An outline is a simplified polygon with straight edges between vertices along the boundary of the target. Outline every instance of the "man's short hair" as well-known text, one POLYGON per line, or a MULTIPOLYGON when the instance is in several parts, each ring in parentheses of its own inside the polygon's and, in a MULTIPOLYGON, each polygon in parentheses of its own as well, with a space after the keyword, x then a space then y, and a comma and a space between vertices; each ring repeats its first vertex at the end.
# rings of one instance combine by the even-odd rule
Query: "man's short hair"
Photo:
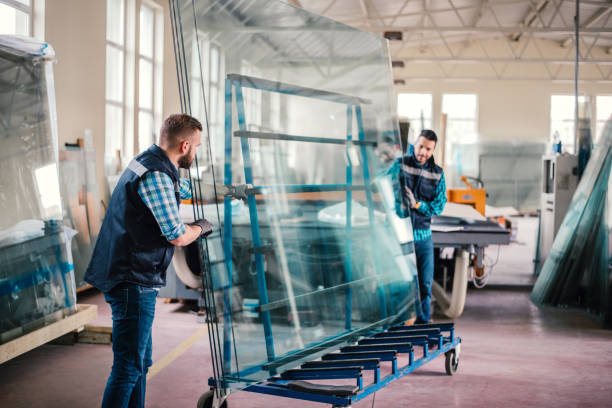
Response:
POLYGON ((197 130, 202 131, 202 125, 198 120, 186 114, 172 114, 165 119, 160 130, 160 143, 172 148, 178 145, 189 137, 191 133, 197 130))
POLYGON ((437 144, 438 139, 436 133, 432 130, 426 129, 424 129, 420 132, 419 137, 423 137, 428 140, 433 141, 437 144))

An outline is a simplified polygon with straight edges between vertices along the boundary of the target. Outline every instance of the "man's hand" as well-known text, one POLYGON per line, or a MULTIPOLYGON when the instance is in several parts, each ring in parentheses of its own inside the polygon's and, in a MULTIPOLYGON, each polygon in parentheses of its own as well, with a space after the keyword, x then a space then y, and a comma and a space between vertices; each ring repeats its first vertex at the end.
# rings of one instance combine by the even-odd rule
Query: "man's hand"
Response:
POLYGON ((213 229, 213 225, 208 221, 205 219, 200 219, 188 225, 196 226, 200 227, 202 231, 200 235, 203 238, 207 237, 208 235, 212 233, 213 229))
POLYGON ((406 186, 405 188, 406 196, 409 202, 410 206, 410 208, 415 209, 413 208, 418 208, 418 203, 414 196, 413 192, 406 186))

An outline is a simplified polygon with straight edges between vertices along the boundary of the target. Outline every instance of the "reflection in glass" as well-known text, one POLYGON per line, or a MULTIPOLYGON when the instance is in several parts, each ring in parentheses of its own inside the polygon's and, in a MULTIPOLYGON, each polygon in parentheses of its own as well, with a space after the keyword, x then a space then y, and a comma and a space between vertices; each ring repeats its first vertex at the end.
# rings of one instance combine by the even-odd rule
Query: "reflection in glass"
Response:
POLYGON ((36 169, 34 173, 43 213, 43 218, 48 219, 61 217, 61 203, 57 165, 54 163, 36 169))
MULTIPOLYGON (((267 0, 239 1, 183 0, 171 2, 178 9, 176 25, 181 67, 185 67, 180 88, 185 110, 199 116, 206 96, 209 125, 215 125, 217 116, 225 116, 224 127, 210 127, 210 146, 206 141, 198 152, 201 181, 213 180, 220 184, 253 184, 246 202, 228 199, 195 208, 196 216, 206 216, 220 227, 206 244, 207 295, 221 334, 212 343, 219 350, 217 374, 236 387, 265 379, 363 335, 414 316, 416 293, 416 268, 410 219, 401 219, 394 213, 398 178, 384 175, 387 166, 378 160, 376 151, 383 140, 398 139, 389 55, 386 40, 277 1, 267 0), (216 63, 209 64, 209 57, 219 57, 219 92, 215 95, 212 85, 216 63), (203 92, 191 92, 196 77, 203 92)), ((193 207, 181 210, 193 214, 193 207)))

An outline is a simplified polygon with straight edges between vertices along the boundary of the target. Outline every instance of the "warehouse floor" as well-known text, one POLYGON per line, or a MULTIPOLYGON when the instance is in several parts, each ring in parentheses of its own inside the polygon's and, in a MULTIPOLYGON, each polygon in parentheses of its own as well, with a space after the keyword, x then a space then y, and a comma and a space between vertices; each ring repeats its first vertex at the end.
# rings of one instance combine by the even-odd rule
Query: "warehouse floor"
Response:
MULTIPOLYGON (((545 407, 607 407, 612 398, 612 331, 601 330, 594 319, 581 310, 564 310, 553 308, 536 308, 529 300, 529 285, 533 282, 531 262, 537 224, 537 219, 521 219, 516 243, 502 248, 498 258, 497 248, 488 249, 487 255, 491 264, 498 260, 486 289, 470 289, 464 313, 456 322, 457 333, 463 340, 459 372, 453 377, 445 375, 443 358, 439 358, 379 392, 375 398, 375 407, 449 406, 480 407, 530 406, 545 407)), ((73 346, 46 345, 0 365, 0 406, 17 408, 38 406, 53 407, 94 407, 99 405, 112 361, 111 345, 77 344, 73 346)), ((198 323, 196 317, 185 304, 165 303, 159 298, 153 332, 154 351, 147 396, 148 407, 193 407, 201 393, 207 390, 206 380, 211 374, 210 354, 206 326, 198 323)), ((318 407, 322 405, 241 392, 229 397, 230 407, 260 408, 287 407, 318 407)), ((94 290, 79 295, 79 303, 96 304, 99 308, 99 318, 91 324, 111 325, 110 311, 101 294, 94 290)), ((372 407, 371 397, 352 407, 372 407)))
MULTIPOLYGON (((463 339, 460 367, 457 375, 451 377, 444 374, 444 361, 441 357, 376 394, 375 406, 384 407, 442 406, 487 407, 506 406, 569 407, 607 406, 612 398, 612 331, 600 330, 595 321, 580 311, 553 309, 538 309, 529 302, 529 292, 487 289, 470 291, 464 315, 457 322, 457 332, 463 339)), ((107 345, 77 344, 73 346, 45 345, 0 366, 0 405, 4 407, 93 407, 99 405, 112 360, 111 348, 107 345)), ((154 364, 147 394, 148 407, 194 407, 199 396, 206 388, 204 384, 211 373, 209 346, 205 330, 181 303, 167 304, 159 299, 154 329, 154 364)), ((284 407, 291 406, 316 407, 321 405, 246 393, 238 393, 230 397, 230 407, 284 407)), ((100 306, 98 324, 110 324, 109 312, 100 294, 93 292, 81 297, 80 302, 96 304, 100 306)), ((353 407, 371 407, 373 398, 369 398, 353 407)))

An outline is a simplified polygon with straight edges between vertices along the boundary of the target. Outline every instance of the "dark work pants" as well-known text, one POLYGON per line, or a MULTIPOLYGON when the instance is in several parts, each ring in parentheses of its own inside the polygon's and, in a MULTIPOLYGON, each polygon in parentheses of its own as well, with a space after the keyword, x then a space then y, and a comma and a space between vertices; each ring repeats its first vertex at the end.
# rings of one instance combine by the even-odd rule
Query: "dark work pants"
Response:
POLYGON ((113 319, 112 346, 114 356, 112 369, 105 390, 102 404, 102 408, 141 408, 145 406, 146 377, 148 370, 152 363, 151 357, 152 351, 152 325, 154 316, 157 293, 155 289, 129 283, 121 283, 105 294, 105 299, 111 305, 113 319))
POLYGON ((434 249, 432 237, 430 237, 425 240, 414 242, 417 262, 418 276, 421 304, 420 313, 417 314, 417 319, 416 323, 426 323, 430 321, 431 317, 431 295, 434 272, 434 249))

